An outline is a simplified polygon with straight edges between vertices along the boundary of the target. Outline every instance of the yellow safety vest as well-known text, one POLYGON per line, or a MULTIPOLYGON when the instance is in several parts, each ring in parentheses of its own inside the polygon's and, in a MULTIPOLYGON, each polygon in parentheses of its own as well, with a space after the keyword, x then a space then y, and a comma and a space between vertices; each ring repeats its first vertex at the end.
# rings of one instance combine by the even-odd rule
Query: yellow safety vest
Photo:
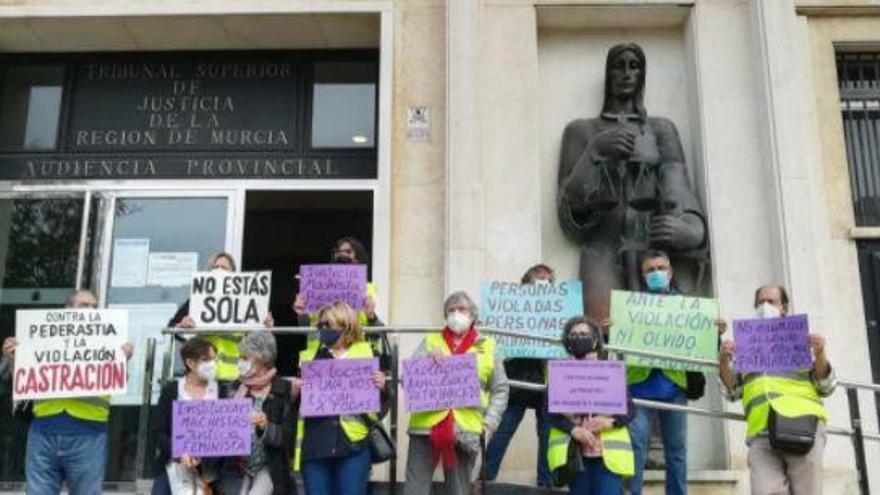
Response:
POLYGON ((767 429, 770 407, 778 414, 789 418, 811 415, 817 416, 821 421, 827 421, 827 414, 821 398, 813 385, 808 372, 801 371, 788 376, 784 376, 760 374, 750 374, 745 377, 745 384, 743 390, 743 404, 747 422, 747 437, 750 438, 767 429))
POLYGON ((211 343, 216 349, 216 379, 222 381, 236 381, 239 377, 238 362, 240 358, 239 344, 245 334, 234 334, 204 335, 203 338, 211 343))
MULTIPOLYGON (((483 414, 489 403, 489 388, 494 374, 495 342, 492 338, 480 336, 467 352, 477 354, 477 368, 481 389, 481 408, 456 408, 452 410, 455 423, 463 430, 478 434, 482 434, 483 414)), ((434 426, 445 418, 449 410, 414 412, 410 416, 409 433, 427 433, 434 426)), ((426 347, 429 353, 439 350, 446 356, 452 355, 441 333, 427 334, 425 341, 426 347)))
MULTIPOLYGON (((626 370, 627 382, 628 385, 632 385, 644 382, 648 379, 653 368, 638 366, 627 366, 626 370)), ((683 390, 687 390, 687 383, 686 372, 682 370, 676 370, 662 369, 661 373, 683 390)))
POLYGON ((62 399, 55 399, 35 400, 33 408, 34 415, 38 418, 51 417, 62 413, 66 413, 72 417, 83 420, 106 423, 108 421, 110 408, 110 396, 95 396, 93 397, 86 397, 62 399))
MULTIPOLYGON (((602 456, 604 465, 611 472, 624 477, 630 477, 634 475, 635 468, 634 453, 629 433, 626 427, 605 429, 599 433, 602 446, 602 456)), ((552 428, 549 435, 547 456, 549 468, 553 471, 566 465, 568 457, 569 443, 573 440, 568 433, 556 428, 552 428)))
MULTIPOLYGON (((362 440, 367 436, 369 429, 363 420, 358 416, 339 416, 340 424, 347 438, 352 442, 357 442, 362 440)), ((343 359, 352 359, 373 358, 373 351, 369 344, 362 341, 351 345, 343 359)), ((293 462, 293 467, 296 472, 300 470, 302 450, 302 444, 304 437, 305 423, 304 418, 298 416, 297 425, 297 434, 295 448, 295 454, 293 462)), ((313 360, 317 350, 317 346, 309 347, 300 353, 300 364, 313 360)), ((375 415, 370 415, 374 420, 378 420, 375 415)))

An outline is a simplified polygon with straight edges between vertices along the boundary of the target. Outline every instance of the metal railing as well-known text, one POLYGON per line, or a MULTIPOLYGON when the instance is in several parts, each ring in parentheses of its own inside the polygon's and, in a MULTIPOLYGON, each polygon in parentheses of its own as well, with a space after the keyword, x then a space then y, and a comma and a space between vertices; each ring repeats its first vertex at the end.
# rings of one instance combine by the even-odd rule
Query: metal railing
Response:
MULTIPOLYGON (((838 379, 837 385, 846 389, 851 428, 827 426, 827 434, 852 438, 861 495, 870 495, 864 444, 865 440, 880 442, 880 433, 869 433, 863 431, 857 393, 859 389, 873 391, 880 401, 880 384, 838 379)), ((722 420, 746 421, 744 414, 728 411, 707 409, 653 400, 632 399, 636 406, 658 410, 679 411, 689 414, 722 420)), ((171 337, 162 361, 162 375, 164 379, 172 379, 175 350, 175 335, 242 333, 242 329, 210 328, 195 329, 167 328, 162 330, 162 334, 171 337)), ((399 344, 394 339, 388 341, 391 358, 389 376, 391 387, 389 418, 389 432, 392 438, 397 438, 399 417, 398 400, 399 372, 398 368, 399 344)), ((689 357, 671 356, 665 354, 610 345, 606 345, 604 349, 620 356, 630 355, 716 368, 719 366, 717 361, 689 357)), ((137 456, 138 482, 142 482, 146 455, 146 445, 149 428, 149 407, 141 407, 140 415, 137 456)), ((366 334, 425 334, 440 331, 436 326, 413 325, 409 326, 363 327, 366 334)), ((147 355, 143 395, 144 405, 150 405, 155 363, 153 357, 156 346, 156 338, 148 338, 147 343, 147 355)), ((561 344, 561 338, 536 335, 521 331, 482 327, 479 332, 499 336, 520 338, 547 343, 561 344)), ((309 335, 318 331, 317 327, 274 327, 270 329, 274 334, 289 335, 309 335)), ((397 465, 396 456, 389 462, 389 481, 391 493, 396 493, 397 465)), ((510 380, 511 387, 544 392, 546 385, 510 380)))

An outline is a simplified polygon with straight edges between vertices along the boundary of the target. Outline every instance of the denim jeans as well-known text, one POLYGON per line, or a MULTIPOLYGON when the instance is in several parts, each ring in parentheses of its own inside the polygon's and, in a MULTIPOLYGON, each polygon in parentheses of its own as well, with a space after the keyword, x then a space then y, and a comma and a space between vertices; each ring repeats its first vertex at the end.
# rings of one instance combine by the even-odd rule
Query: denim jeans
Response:
POLYGON ((302 462, 302 474, 305 490, 308 495, 365 495, 367 491, 368 479, 371 467, 371 460, 369 448, 363 448, 345 457, 324 459, 302 462))
MULTIPOLYGON (((523 405, 515 404, 508 404, 497 430, 493 435, 487 447, 486 456, 486 480, 491 481, 496 479, 504 456, 511 440, 515 433, 528 407, 523 405)), ((546 411, 542 406, 541 408, 535 408, 537 436, 538 444, 536 465, 537 479, 538 486, 551 487, 553 478, 548 466, 547 451, 547 445, 549 433, 549 424, 546 411)))
POLYGON ((70 495, 101 495, 107 457, 107 432, 93 434, 69 435, 50 434, 31 427, 27 440, 26 465, 27 495, 56 495, 61 492, 62 482, 66 480, 70 495))
MULTIPOLYGON (((630 482, 631 495, 641 495, 642 489, 644 467, 646 463, 651 432, 651 427, 654 414, 659 415, 660 426, 666 464, 666 485, 665 494, 670 495, 687 495, 687 479, 686 441, 687 435, 686 413, 675 411, 660 411, 636 406, 636 415, 630 423, 629 428, 635 455, 635 473, 630 482)), ((688 402, 682 391, 678 396, 667 402, 683 405, 688 402)))
POLYGON ((584 471, 576 475, 569 486, 569 493, 573 495, 622 495, 624 490, 622 477, 608 470, 604 463, 603 459, 601 458, 583 458, 584 471))

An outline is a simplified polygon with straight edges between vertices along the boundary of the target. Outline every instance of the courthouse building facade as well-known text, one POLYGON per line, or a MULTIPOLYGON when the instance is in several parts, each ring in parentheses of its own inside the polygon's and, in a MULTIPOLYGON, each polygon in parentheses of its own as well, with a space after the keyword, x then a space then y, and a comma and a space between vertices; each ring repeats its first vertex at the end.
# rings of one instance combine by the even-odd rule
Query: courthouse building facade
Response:
MULTIPOLYGON (((779 281, 790 288, 793 310, 810 314, 811 328, 827 336, 829 357, 840 378, 880 382, 880 5, 870 0, 213 0, 174 1, 0 0, 0 337, 13 334, 15 309, 58 306, 75 287, 93 288, 104 306, 129 308, 136 351, 131 367, 129 394, 114 399, 108 481, 128 490, 150 473, 144 402, 145 347, 188 295, 188 276, 218 250, 233 252, 243 268, 273 270, 273 313, 285 325, 299 263, 325 261, 333 240, 350 234, 368 243, 380 315, 391 325, 440 324, 443 296, 459 288, 477 294, 482 280, 515 280, 533 263, 548 263, 562 279, 577 278, 579 247, 562 232, 557 213, 557 177, 563 129, 573 119, 598 117, 602 106, 606 53, 615 43, 638 42, 648 58, 645 106, 649 115, 669 118, 677 127, 693 189, 708 224, 703 291, 719 299, 722 317, 751 316, 753 290, 760 284, 779 281)), ((689 467, 693 493, 749 493, 744 424, 693 416, 689 421, 689 467)), ((22 479, 24 429, 9 415, 10 399, 0 398, 0 485, 14 488, 22 479)), ((831 436, 825 453, 828 493, 854 493, 858 489, 852 444, 846 436, 831 436)), ((524 423, 502 467, 501 481, 528 484, 534 479, 534 428, 524 423)), ((827 401, 832 426, 849 428, 846 395, 841 390, 827 401)), ((710 376, 708 394, 695 406, 740 411, 742 406, 724 404, 710 376)), ((880 487, 880 443, 867 442, 871 485, 880 487)), ((869 393, 861 394, 861 409, 868 431, 877 431, 877 407, 869 393)), ((399 340, 404 356, 416 346, 416 336, 399 340)), ((659 472, 648 474, 655 494, 662 490, 659 472)), ((165 339, 160 339, 155 368, 160 369, 165 339)), ((291 357, 297 340, 281 344, 291 357)), ((389 475, 387 467, 373 473, 379 480, 389 475)))

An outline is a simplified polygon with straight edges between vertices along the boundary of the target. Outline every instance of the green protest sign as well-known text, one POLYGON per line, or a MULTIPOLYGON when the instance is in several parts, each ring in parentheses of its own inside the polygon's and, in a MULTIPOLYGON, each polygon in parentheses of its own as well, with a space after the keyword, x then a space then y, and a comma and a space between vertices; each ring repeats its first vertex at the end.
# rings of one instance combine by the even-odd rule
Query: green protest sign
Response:
MULTIPOLYGON (((638 292, 612 291, 610 313, 612 323, 610 334, 610 344, 624 349, 641 350, 673 356, 717 360, 717 329, 715 322, 718 313, 716 300, 676 295, 664 295, 638 292)), ((665 359, 640 357, 626 354, 626 364, 656 368, 695 371, 714 371, 713 367, 678 362, 665 359)))

